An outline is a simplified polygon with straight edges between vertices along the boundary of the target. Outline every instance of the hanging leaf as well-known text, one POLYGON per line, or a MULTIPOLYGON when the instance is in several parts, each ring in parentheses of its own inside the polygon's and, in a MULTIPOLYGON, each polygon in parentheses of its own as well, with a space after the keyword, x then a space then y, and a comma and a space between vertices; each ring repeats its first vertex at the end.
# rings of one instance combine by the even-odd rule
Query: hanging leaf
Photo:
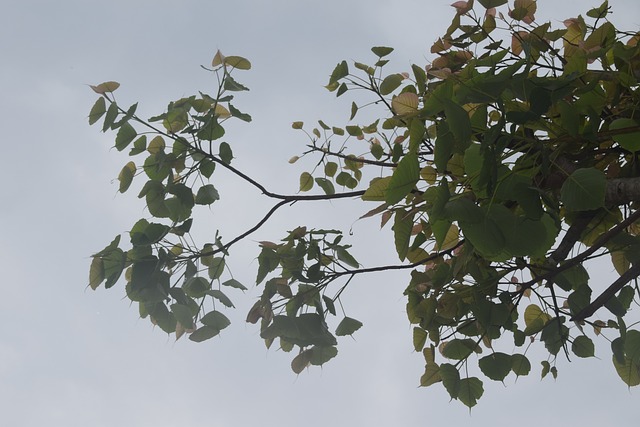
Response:
POLYGON ((216 201, 220 199, 218 192, 212 184, 208 184, 203 186, 199 189, 195 198, 195 203, 202 205, 209 205, 216 201))
POLYGON ((398 203, 413 190, 420 177, 420 168, 417 154, 413 153, 408 153, 399 163, 390 180, 388 186, 385 196, 385 201, 390 205, 398 203))
POLYGON ((105 98, 101 97, 96 100, 96 101, 90 111, 89 116, 89 124, 92 125, 98 121, 106 112, 106 105, 105 98))
POLYGON ((224 64, 227 66, 242 70, 247 70, 251 69, 251 65, 250 61, 242 57, 238 56, 229 56, 224 58, 224 64))
POLYGON ((394 90, 398 88, 404 79, 404 76, 401 74, 392 74, 384 78, 380 85, 379 89, 381 95, 387 95, 394 91, 394 90))
POLYGON ((459 384, 458 399, 465 405, 470 408, 476 405, 478 399, 480 399, 484 392, 483 387, 482 381, 480 379, 473 377, 469 378, 465 378, 460 380, 459 384))
POLYGON ((480 359, 478 363, 480 368, 484 375, 493 380, 498 381, 503 381, 506 376, 512 371, 512 360, 511 356, 504 353, 496 352, 480 359))
POLYGON ((205 325, 199 328, 188 336, 190 340, 196 342, 202 342, 206 340, 210 339, 216 336, 220 333, 220 330, 210 326, 205 325))
POLYGON ((359 321, 355 319, 349 317, 345 317, 338 325, 335 332, 337 336, 352 335, 356 331, 361 328, 363 324, 359 321))
POLYGON ((591 339, 584 335, 580 335, 573 340, 572 346, 572 350, 576 356, 583 358, 594 357, 595 353, 595 348, 593 343, 591 339))
POLYGON ((299 190, 303 192, 305 192, 311 190, 314 184, 314 180, 311 174, 307 172, 303 172, 300 176, 299 181, 299 190))
POLYGON ((203 324, 219 330, 224 329, 230 325, 230 321, 223 313, 214 310, 210 312, 203 316, 200 320, 203 324))

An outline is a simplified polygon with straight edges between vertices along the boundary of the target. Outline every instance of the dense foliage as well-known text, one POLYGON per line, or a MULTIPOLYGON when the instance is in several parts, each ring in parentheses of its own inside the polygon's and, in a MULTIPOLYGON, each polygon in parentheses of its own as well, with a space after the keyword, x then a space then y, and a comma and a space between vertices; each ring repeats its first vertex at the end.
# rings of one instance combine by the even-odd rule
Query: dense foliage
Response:
POLYGON ((368 125, 354 124, 362 105, 352 104, 350 124, 342 128, 319 122, 319 128, 307 130, 301 121, 292 126, 307 133, 310 142, 304 156, 316 156, 318 167, 299 176, 299 191, 322 190, 318 195, 278 195, 233 166, 232 145, 222 141, 226 119, 252 120, 233 105, 235 93, 248 89, 234 78, 238 70, 250 70, 251 62, 241 57, 216 54, 210 71, 219 79, 217 94, 199 94, 171 102, 163 113, 146 121, 136 115, 136 105, 123 109, 112 94, 120 85, 111 81, 92 87, 100 95, 90 112, 89 123, 102 122, 102 131, 116 130, 115 147, 132 157, 118 175, 120 193, 128 191, 133 179, 146 180, 139 194, 151 218, 138 220, 129 231, 130 249, 120 248, 120 236, 92 258, 89 286, 113 287, 124 273, 127 297, 139 305, 140 314, 167 332, 198 342, 214 337, 230 324, 221 307, 233 307, 229 294, 234 288, 245 289, 225 265, 233 245, 261 227, 279 208, 292 203, 344 198, 377 203, 365 217, 380 216, 383 227, 390 223, 400 264, 363 268, 354 258, 340 231, 298 226, 281 240, 260 242, 256 283, 264 289, 246 319, 257 324, 268 347, 275 341, 285 352, 296 349, 291 368, 296 372, 327 362, 337 354, 336 336, 352 335, 363 323, 347 316, 333 321, 340 296, 351 280, 361 274, 392 269, 410 269, 406 291, 408 320, 413 324, 413 346, 427 360, 421 386, 442 382, 449 394, 471 408, 482 395, 483 386, 475 371, 495 381, 531 373, 528 346, 540 342, 548 352, 541 374, 556 376, 556 355, 591 357, 595 354, 594 336, 601 335, 611 342, 612 361, 622 380, 631 387, 640 384, 640 332, 632 315, 639 299, 640 251, 640 120, 638 82, 640 75, 640 33, 619 31, 608 19, 608 2, 555 28, 535 22, 536 1, 517 0, 501 13, 505 0, 454 2, 456 13, 446 33, 430 47, 435 59, 427 66, 411 65, 411 73, 384 73, 392 48, 374 47, 372 64, 340 62, 331 75, 327 88, 339 96, 358 88, 371 93, 370 109, 383 107, 382 118, 368 125), (214 183, 223 168, 275 201, 261 221, 229 241, 216 232, 201 246, 190 233, 195 205, 209 205, 220 200, 214 183), (588 265, 609 262, 619 275, 604 287, 590 280, 588 265))

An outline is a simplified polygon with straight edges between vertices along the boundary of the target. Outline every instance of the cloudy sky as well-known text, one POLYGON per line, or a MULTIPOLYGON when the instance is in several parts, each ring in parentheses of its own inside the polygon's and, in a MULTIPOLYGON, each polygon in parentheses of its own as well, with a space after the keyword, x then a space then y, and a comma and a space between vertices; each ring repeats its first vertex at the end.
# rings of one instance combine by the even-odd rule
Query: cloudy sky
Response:
MULTIPOLYGON (((313 368, 296 377, 289 369, 290 355, 265 349, 256 327, 242 321, 260 289, 232 295, 238 309, 228 315, 234 322, 219 338, 200 344, 174 340, 137 317, 137 310, 124 299, 123 285, 95 292, 87 289, 89 257, 146 213, 134 195, 117 195, 117 174, 127 159, 111 148, 114 136, 87 124, 87 113, 97 96, 86 86, 111 79, 121 83, 117 98, 125 104, 139 101, 143 118, 159 113, 169 101, 198 91, 213 91, 214 79, 199 67, 209 63, 217 49, 251 59, 254 69, 236 77, 252 90, 240 96, 236 105, 253 116, 254 123, 227 128, 227 139, 237 155, 236 165, 281 193, 296 192, 298 176, 305 164, 289 166, 286 159, 302 151, 306 139, 289 126, 295 120, 324 119, 334 125, 345 125, 349 104, 322 89, 332 69, 340 59, 370 61, 370 46, 385 45, 396 47, 390 68, 398 72, 428 61, 431 42, 446 29, 454 11, 445 1, 428 0, 366 1, 268 1, 62 0, 58 1, 4 0, 0 20, 0 114, 2 126, 2 209, 0 328, 0 424, 7 426, 238 426, 411 425, 472 423, 476 425, 635 425, 640 414, 638 389, 629 391, 616 376, 605 341, 596 352, 600 359, 558 361, 559 378, 540 381, 538 361, 530 376, 502 385, 485 380, 485 395, 472 412, 450 400, 442 387, 417 388, 424 360, 411 349, 411 329, 404 314, 406 274, 398 273, 358 278, 345 297, 348 315, 364 321, 364 328, 339 344, 339 356, 321 369, 313 368)), ((254 240, 279 239, 285 230, 307 223, 321 227, 352 227, 356 256, 366 267, 395 261, 388 234, 377 232, 376 222, 353 221, 371 207, 334 201, 312 209, 302 206, 281 213, 254 240)), ((252 225, 268 205, 253 191, 230 177, 220 186, 224 204, 212 207, 211 229, 220 228, 230 237, 252 225)), ((541 3, 538 16, 557 23, 599 3, 559 0, 541 3)), ((254 241, 237 247, 231 262, 238 279, 250 286, 256 270, 254 241)), ((630 31, 640 27, 640 4, 635 0, 612 0, 615 24, 630 31)))

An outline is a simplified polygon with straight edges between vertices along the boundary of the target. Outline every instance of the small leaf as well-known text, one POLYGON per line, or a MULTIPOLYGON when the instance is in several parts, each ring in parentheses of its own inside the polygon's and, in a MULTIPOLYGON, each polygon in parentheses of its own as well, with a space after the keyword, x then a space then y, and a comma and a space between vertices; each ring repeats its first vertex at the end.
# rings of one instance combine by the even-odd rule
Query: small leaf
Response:
POLYGON ((594 345, 591 339, 584 335, 580 335, 573 340, 572 346, 572 350, 576 356, 583 358, 592 357, 595 355, 595 350, 594 345))
POLYGON ((299 181, 299 190, 303 192, 305 192, 311 190, 314 184, 314 180, 311 174, 307 172, 303 172, 300 176, 299 181))
POLYGON ((371 50, 375 55, 381 58, 388 55, 393 52, 394 48, 381 46, 377 46, 379 47, 372 47, 371 50))
POLYGON ((243 291, 248 289, 238 281, 235 279, 230 279, 222 283, 222 286, 226 286, 243 290, 243 291))
POLYGON ((480 399, 484 392, 483 388, 483 384, 481 380, 472 376, 471 378, 465 378, 460 380, 459 384, 458 399, 465 405, 470 408, 476 405, 478 399, 480 399))
POLYGON ((337 327, 335 332, 337 336, 342 336, 351 335, 360 328, 363 324, 359 321, 355 319, 349 317, 345 317, 340 323, 337 327))
POLYGON ((134 162, 130 161, 123 168, 120 173, 118 177, 119 183, 119 192, 123 193, 127 191, 135 175, 136 170, 136 166, 134 162))
POLYGON ((218 192, 212 184, 208 184, 203 186, 199 189, 195 198, 195 203, 202 205, 209 205, 216 201, 220 199, 218 192))
POLYGON ((104 98, 100 96, 96 101, 90 111, 89 116, 89 124, 92 125, 96 122, 105 114, 106 110, 106 103, 104 98))
POLYGON ((238 56, 229 56, 224 58, 224 64, 231 67, 242 70, 247 70, 251 69, 251 65, 250 61, 242 57, 238 56))
POLYGON ((112 92, 119 88, 120 84, 117 82, 113 81, 109 81, 100 84, 96 86, 91 85, 90 87, 94 90, 93 91, 101 95, 104 95, 105 93, 112 92))
POLYGON ((511 361, 512 371, 518 376, 524 376, 528 375, 531 369, 531 364, 527 357, 521 354, 512 354, 511 357, 511 361))
POLYGON ((210 264, 208 268, 209 277, 213 280, 217 279, 223 274, 225 267, 225 259, 221 257, 216 257, 212 259, 210 264))
POLYGON ((627 128, 636 129, 635 131, 631 131, 628 133, 619 134, 612 137, 612 139, 625 149, 634 152, 640 150, 640 131, 638 131, 639 124, 635 120, 627 118, 620 118, 613 121, 609 126, 609 130, 618 130, 627 128))
POLYGON ((220 330, 210 326, 205 325, 199 328, 188 336, 190 340, 196 342, 201 342, 209 339, 214 337, 220 333, 220 330))
POLYGON ((391 93, 398 88, 404 79, 404 75, 397 73, 399 74, 392 74, 388 76, 380 83, 379 89, 381 95, 387 95, 391 93))
POLYGON ((234 307, 233 303, 232 302, 222 291, 215 289, 207 291, 207 295, 208 294, 221 302, 225 306, 230 308, 234 307))
POLYGON ((220 330, 224 329, 230 325, 230 321, 223 313, 214 310, 208 313, 202 317, 200 321, 205 325, 209 326, 216 329, 220 330))
MULTIPOLYGON (((395 113, 399 115, 407 115, 416 113, 418 111, 418 107, 419 99, 417 95, 409 92, 405 92, 397 96, 394 96, 392 100, 392 108, 395 113)), ((420 128, 424 129, 423 128, 420 123, 420 128)))
POLYGON ((224 62, 225 57, 222 54, 220 50, 217 50, 216 54, 215 54, 213 59, 211 65, 215 68, 222 65, 224 62))
POLYGON ((427 337, 427 332, 423 329, 419 327, 414 327, 413 330, 413 342, 414 348, 416 352, 422 351, 425 345, 427 337))

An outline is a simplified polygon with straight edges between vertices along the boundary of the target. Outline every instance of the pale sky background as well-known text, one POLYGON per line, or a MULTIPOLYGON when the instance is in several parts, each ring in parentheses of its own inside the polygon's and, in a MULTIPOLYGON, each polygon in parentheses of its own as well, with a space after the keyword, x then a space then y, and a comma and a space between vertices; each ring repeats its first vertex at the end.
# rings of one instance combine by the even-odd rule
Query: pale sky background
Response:
MULTIPOLYGON (((123 285, 95 292, 87 289, 89 258, 146 213, 135 194, 117 195, 117 174, 128 158, 110 148, 115 137, 87 124, 87 113, 97 96, 85 85, 115 79, 122 84, 116 95, 126 105, 140 100, 139 112, 144 118, 162 112, 168 101, 203 90, 213 91, 213 77, 198 66, 209 64, 216 50, 249 58, 255 67, 236 78, 252 90, 239 96, 235 105, 253 116, 254 123, 228 127, 226 139, 236 151, 235 165, 283 193, 294 193, 304 164, 289 165, 286 159, 301 152, 307 140, 289 127, 292 121, 324 119, 335 126, 347 124, 350 100, 337 99, 323 88, 335 64, 343 59, 373 62, 369 47, 379 45, 395 46, 390 71, 410 70, 410 63, 426 64, 432 41, 444 32, 454 13, 448 1, 191 1, 22 1, 3 0, 0 18, 0 114, 4 184, 0 188, 3 236, 0 242, 0 426, 306 426, 502 425, 635 426, 640 416, 640 391, 627 389, 615 373, 607 343, 599 340, 595 359, 558 359, 559 378, 540 380, 540 358, 530 349, 533 368, 530 376, 500 384, 485 380, 485 394, 471 413, 460 402, 450 402, 443 387, 417 388, 424 359, 413 351, 402 291, 408 282, 408 271, 355 279, 345 298, 347 314, 365 323, 353 338, 339 340, 339 356, 321 369, 314 367, 296 377, 288 367, 292 355, 264 347, 257 326, 242 321, 261 289, 229 293, 238 309, 227 313, 234 323, 217 338, 200 344, 175 340, 138 317, 137 308, 124 299, 123 285)), ((353 228, 354 255, 366 266, 396 262, 389 234, 377 232, 377 221, 353 221, 373 206, 356 203, 336 202, 281 211, 253 240, 278 239, 296 225, 353 228)), ((218 170, 223 203, 212 205, 211 225, 230 237, 254 224, 268 206, 253 190, 218 170)), ((599 1, 540 0, 538 17, 560 21, 599 5, 599 1)), ((238 279, 250 287, 255 276, 257 248, 253 241, 232 250, 231 266, 238 279)), ((639 30, 640 3, 636 0, 612 0, 615 23, 622 29, 639 30)), ((609 283, 612 276, 608 265, 601 274, 609 283)))

